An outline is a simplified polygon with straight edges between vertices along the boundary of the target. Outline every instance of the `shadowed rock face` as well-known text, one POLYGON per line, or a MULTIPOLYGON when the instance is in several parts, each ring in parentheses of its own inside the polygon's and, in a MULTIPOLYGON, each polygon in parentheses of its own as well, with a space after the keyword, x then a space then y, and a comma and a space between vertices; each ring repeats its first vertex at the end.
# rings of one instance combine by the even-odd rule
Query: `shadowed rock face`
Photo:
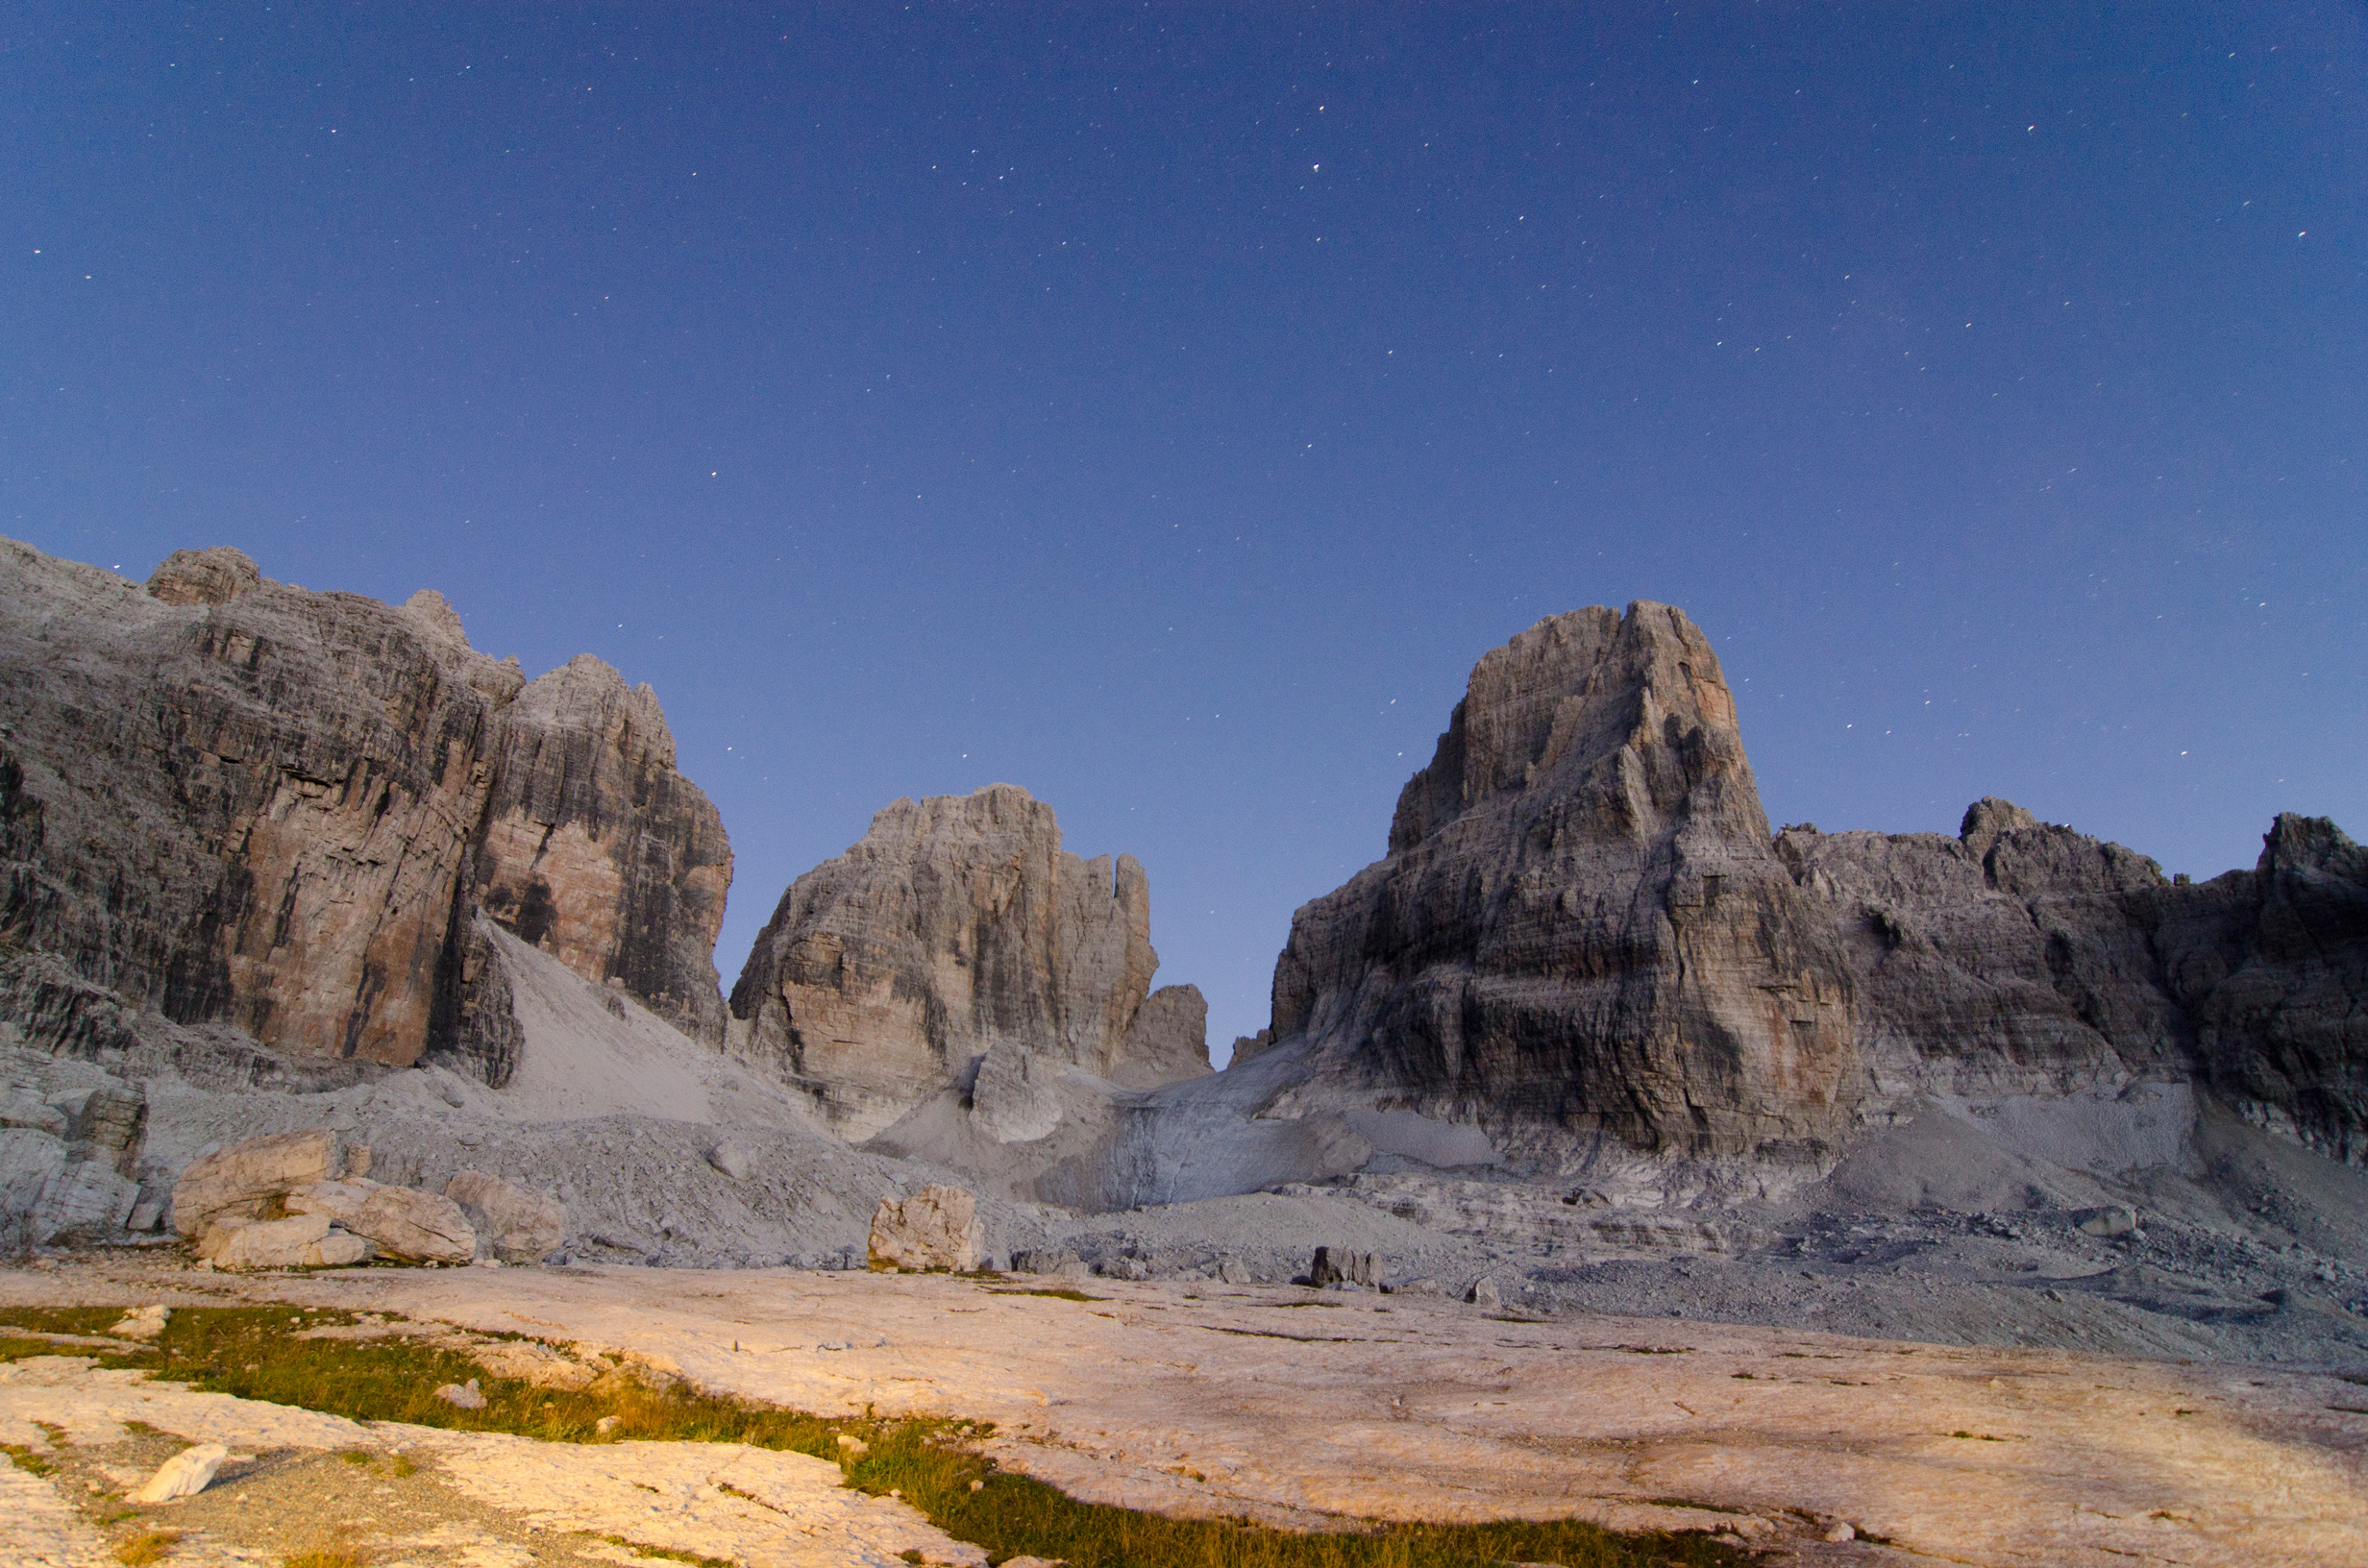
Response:
POLYGON ((1402 792, 1385 859, 1299 911, 1275 970, 1271 1030, 1236 1045, 1236 1061, 1289 1047, 1293 1082, 1263 1104, 1265 1115, 1309 1115, 1349 1101, 1482 1125, 1502 1148, 1569 1169, 1608 1144, 1664 1157, 1736 1157, 1817 1167, 1863 1119, 1925 1094, 2059 1094, 2136 1077, 2203 1078, 2254 1117, 2357 1164, 2368 1150, 2368 857, 2326 821, 2281 817, 2257 868, 2198 886, 2165 879, 2154 861, 1988 798, 1969 809, 1957 838, 1790 828, 1769 838, 1715 656, 1679 611, 1641 603, 1553 617, 1481 660, 1432 762, 1402 792))
POLYGON ((564 702, 528 704, 513 734, 508 715, 525 682, 515 664, 475 653, 441 596, 424 591, 403 606, 271 583, 237 551, 179 551, 159 569, 149 587, 0 540, 0 925, 123 1000, 181 1023, 229 1022, 285 1057, 406 1065, 440 1044, 483 1069, 490 1053, 458 1040, 475 889, 469 870, 497 798, 506 823, 545 810, 557 832, 592 821, 629 868, 605 890, 616 913, 584 912, 581 924, 616 933, 607 950, 587 942, 585 964, 649 988, 651 1004, 700 1014, 678 950, 700 941, 700 924, 651 906, 720 904, 721 834, 703 796, 675 773, 662 721, 558 739, 578 711, 564 702), (543 790, 542 756, 573 746, 586 782, 574 792, 543 790), (653 918, 668 926, 662 943, 637 936, 653 918))
POLYGON ((1391 855, 1296 914, 1274 977, 1272 1042, 1309 1041, 1317 1077, 1354 1086, 1386 1107, 1484 1125, 1512 1144, 1615 1137, 1635 1147, 1676 1154, 1729 1154, 1794 1142, 1818 1150, 1839 1138, 1862 1086, 1851 1046, 1856 1003, 1830 943, 1769 845, 1766 823, 1736 727, 1735 705, 1707 639, 1676 609, 1640 601, 1624 617, 1597 607, 1549 619, 1481 660, 1430 765, 1405 786, 1391 831, 1391 855))
POLYGON ((675 742, 651 687, 629 688, 615 669, 587 653, 528 684, 504 714, 491 794, 476 856, 476 897, 489 915, 596 983, 614 980, 692 1036, 720 1044, 726 1014, 712 959, 730 878, 731 855, 718 814, 705 796, 676 771, 675 742))
POLYGON ((2232 872, 2205 888, 2180 891, 2208 911, 2225 905, 2232 919, 2188 921, 2206 939, 2178 947, 2177 986, 2197 1018, 2199 1055, 2210 1083, 2251 1117, 2354 1165, 2368 1165, 2368 853, 2329 821, 2286 813, 2276 820, 2254 873, 2232 872))
POLYGON ((995 785, 969 796, 899 800, 877 814, 866 837, 845 855, 801 876, 785 894, 730 994, 731 1014, 747 1025, 739 1047, 807 1090, 838 1129, 858 1139, 884 1129, 923 1100, 966 1077, 999 1041, 1113 1081, 1146 1085, 1206 1072, 1205 1006, 1193 987, 1147 990, 1158 960, 1148 942, 1148 881, 1132 856, 1086 861, 1063 850, 1052 810, 1014 786, 995 785))

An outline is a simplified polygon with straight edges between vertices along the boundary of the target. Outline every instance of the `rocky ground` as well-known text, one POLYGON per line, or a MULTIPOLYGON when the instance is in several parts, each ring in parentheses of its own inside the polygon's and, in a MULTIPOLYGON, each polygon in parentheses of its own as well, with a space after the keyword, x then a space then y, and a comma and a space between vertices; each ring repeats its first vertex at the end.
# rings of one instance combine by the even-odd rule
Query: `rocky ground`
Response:
MULTIPOLYGON (((1591 1517, 1615 1526, 1704 1527, 1804 1562, 2347 1564, 2368 1559, 2368 1401, 2358 1384, 2319 1371, 2137 1360, 2054 1350, 1948 1348, 1772 1329, 1477 1309, 1428 1297, 1098 1279, 1070 1298, 990 1278, 630 1268, 373 1269, 276 1278, 195 1274, 172 1258, 112 1254, 0 1271, 0 1303, 216 1303, 265 1300, 435 1320, 635 1359, 710 1388, 820 1412, 937 1413, 994 1421, 993 1458, 1092 1501, 1315 1525, 1355 1518, 1591 1517)), ((20 1363, 0 1384, 4 1440, 73 1456, 26 1508, 74 1506, 78 1463, 101 1480, 147 1461, 132 1421, 188 1439, 219 1435, 259 1463, 206 1505, 207 1536, 234 1546, 260 1488, 347 1449, 367 1449, 315 1508, 431 1562, 493 1562, 523 1525, 626 1533, 603 1509, 628 1508, 633 1538, 714 1556, 736 1524, 729 1506, 753 1483, 665 1468, 728 1462, 723 1445, 687 1458, 575 1447, 558 1470, 523 1439, 437 1438, 201 1396, 49 1360, 20 1363), (395 1475, 394 1449, 408 1445, 435 1469, 426 1484, 395 1475), (474 1532, 481 1554, 431 1552, 433 1531, 474 1532)), ((913 1540, 929 1560, 961 1561, 952 1548, 913 1540)))
POLYGON ((344 1553, 376 1568, 514 1568, 618 1563, 648 1568, 682 1558, 887 1568, 900 1559, 983 1568, 983 1552, 947 1537, 907 1507, 843 1488, 838 1467, 823 1460, 732 1444, 668 1442, 566 1445, 383 1422, 366 1423, 93 1369, 87 1360, 68 1357, 0 1365, 0 1436, 35 1462, 0 1467, 0 1501, 12 1519, 6 1561, 42 1568, 120 1568, 114 1546, 147 1532, 169 1532, 174 1568, 278 1565, 305 1552, 344 1553), (161 1464, 198 1441, 232 1450, 210 1486, 195 1495, 145 1507, 130 1497, 161 1464))

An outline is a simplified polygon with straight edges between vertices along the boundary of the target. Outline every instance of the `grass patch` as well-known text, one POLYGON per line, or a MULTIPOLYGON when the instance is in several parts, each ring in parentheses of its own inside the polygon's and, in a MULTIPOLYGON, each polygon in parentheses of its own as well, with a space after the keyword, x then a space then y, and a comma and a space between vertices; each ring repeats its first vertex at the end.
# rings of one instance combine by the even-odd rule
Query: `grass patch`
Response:
POLYGON ((1079 1502, 1040 1482, 993 1471, 979 1457, 913 1424, 891 1430, 873 1439, 871 1452, 849 1468, 850 1483, 879 1496, 897 1490, 950 1534, 985 1547, 993 1560, 1020 1555, 1066 1560, 1075 1568, 1498 1568, 1507 1563, 1557 1563, 1568 1568, 1719 1568, 1753 1561, 1752 1555, 1692 1532, 1620 1535, 1578 1521, 1510 1521, 1480 1525, 1384 1525, 1363 1532, 1295 1532, 1234 1521, 1176 1518, 1079 1502))
POLYGON ((1051 1298, 1076 1302, 1092 1302, 1111 1299, 1093 1295, 1073 1288, 1063 1287, 999 1287, 992 1289, 990 1293, 1004 1295, 1021 1295, 1051 1298))
MULTIPOLYGON (((555 1441, 661 1440, 729 1441, 831 1457, 838 1422, 695 1392, 682 1384, 654 1389, 620 1374, 581 1390, 537 1388, 522 1380, 496 1378, 464 1355, 396 1336, 360 1340, 300 1337, 283 1309, 178 1308, 155 1345, 131 1352, 89 1352, 102 1365, 138 1368, 187 1383, 197 1388, 370 1421, 390 1420, 451 1430, 503 1432, 555 1441), (437 1385, 465 1383, 477 1378, 487 1404, 481 1409, 460 1409, 433 1396, 437 1385), (616 1419, 604 1433, 597 1426, 608 1416, 616 1419)), ((48 1341, 0 1343, 0 1360, 57 1351, 48 1341)), ((344 1314, 308 1313, 302 1327, 340 1323, 344 1314)), ((26 1325, 50 1330, 47 1321, 26 1325)))
POLYGON ((599 1537, 610 1544, 624 1548, 641 1556, 680 1562, 693 1565, 697 1568, 738 1568, 732 1560, 705 1556, 692 1552, 656 1546, 631 1540, 623 1536, 610 1534, 599 1537))
POLYGON ((369 1558, 364 1555, 355 1551, 343 1549, 315 1549, 289 1556, 283 1560, 283 1568, 368 1568, 369 1558))
POLYGON ((16 1444, 0 1444, 0 1452, 5 1452, 16 1468, 36 1476, 46 1477, 54 1472, 55 1465, 28 1446, 16 1444))
MULTIPOLYGON (((396 1335, 374 1339, 302 1338, 283 1308, 185 1308, 176 1310, 156 1345, 126 1352, 82 1351, 104 1365, 140 1369, 213 1391, 371 1421, 395 1420, 453 1430, 502 1432, 551 1441, 675 1440, 738 1442, 834 1460, 854 1488, 876 1495, 899 1494, 950 1534, 983 1547, 995 1560, 1022 1555, 1068 1561, 1074 1568, 1499 1568, 1508 1563, 1554 1563, 1568 1568, 1727 1568, 1757 1560, 1749 1551, 1719 1545, 1701 1532, 1615 1533, 1578 1521, 1377 1526, 1369 1530, 1301 1533, 1235 1521, 1174 1518, 1075 1501, 1050 1485, 996 1470, 972 1442, 990 1429, 965 1422, 822 1417, 698 1392, 682 1384, 653 1389, 617 1373, 582 1390, 548 1389, 495 1376, 463 1355, 396 1335), (433 1398, 434 1386, 478 1378, 485 1407, 464 1410, 433 1398), (865 1446, 842 1450, 842 1435, 865 1446)), ((329 1548, 286 1558, 284 1568, 367 1568, 360 1558, 329 1548)), ((0 1342, 0 1360, 57 1352, 48 1340, 0 1342)), ((60 1314, 19 1312, 20 1328, 58 1334, 60 1314)), ((635 1551, 709 1567, 708 1560, 619 1541, 635 1551)), ((351 1321, 344 1313, 311 1312, 303 1328, 351 1321)), ((18 1464, 48 1468, 31 1450, 11 1449, 18 1464)), ((416 1471, 408 1455, 392 1456, 395 1476, 416 1471)), ((1098 1300, 1058 1288, 1011 1292, 1098 1300)))
POLYGON ((168 1556, 179 1539, 179 1532, 170 1531, 145 1531, 128 1537, 114 1546, 113 1556, 128 1568, 146 1568, 162 1560, 168 1556))

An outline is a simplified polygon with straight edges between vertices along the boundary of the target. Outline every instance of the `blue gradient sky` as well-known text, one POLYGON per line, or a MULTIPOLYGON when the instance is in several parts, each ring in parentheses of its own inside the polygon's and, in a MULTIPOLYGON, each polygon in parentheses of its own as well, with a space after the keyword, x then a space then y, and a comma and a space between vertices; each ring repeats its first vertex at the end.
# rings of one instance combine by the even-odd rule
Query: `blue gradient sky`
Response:
POLYGON ((2251 862, 2277 810, 2368 818, 2368 21, 2358 4, 2086 6, 1238 7, 139 6, 16 0, 0 35, 0 532, 141 576, 172 547, 234 542, 278 578, 388 597, 442 588, 481 648, 540 671, 588 649, 660 692, 689 773, 717 799, 739 857, 720 967, 728 984, 788 879, 847 846, 887 800, 1011 780, 1056 805, 1071 848, 1137 854, 1150 870, 1162 980, 1201 984, 1218 1043, 1257 1026, 1291 911, 1381 853, 1396 789, 1428 753, 1475 657, 1549 612, 1647 597, 1686 606, 1720 649, 1772 820, 1952 832, 1967 800, 1993 792, 2203 875, 2251 862))

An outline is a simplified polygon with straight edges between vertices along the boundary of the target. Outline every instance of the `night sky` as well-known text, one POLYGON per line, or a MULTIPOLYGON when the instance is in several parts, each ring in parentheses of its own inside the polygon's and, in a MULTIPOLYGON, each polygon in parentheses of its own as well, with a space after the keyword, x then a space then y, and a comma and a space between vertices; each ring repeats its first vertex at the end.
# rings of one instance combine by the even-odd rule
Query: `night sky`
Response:
POLYGON ((160 6, 14 0, 0 23, 0 532, 141 577, 173 547, 235 543, 275 578, 385 597, 444 590, 480 648, 539 672, 589 649, 659 692, 689 774, 717 800, 739 859, 720 964, 728 985, 787 881, 851 844, 886 801, 1013 781, 1057 807, 1070 848, 1144 860, 1164 981, 1203 987, 1216 1045, 1259 1025, 1291 911, 1382 853, 1396 790, 1425 761, 1475 658, 1548 613, 1646 598, 1683 605, 1719 648, 1771 821, 1952 833, 1967 801, 1992 792, 2203 876, 2251 862, 2276 811, 2368 817, 2368 11, 2359 5, 1346 6, 160 6))

